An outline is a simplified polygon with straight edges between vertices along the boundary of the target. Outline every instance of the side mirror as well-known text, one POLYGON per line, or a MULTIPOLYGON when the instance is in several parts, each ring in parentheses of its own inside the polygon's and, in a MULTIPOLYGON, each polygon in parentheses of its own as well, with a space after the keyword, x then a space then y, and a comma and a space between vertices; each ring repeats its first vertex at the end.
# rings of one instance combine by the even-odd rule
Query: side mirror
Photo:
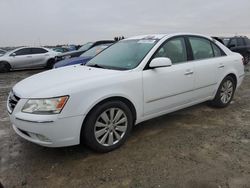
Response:
POLYGON ((10 54, 12 55, 9 55, 15 57, 16 55, 15 51, 14 53, 10 54))
POLYGON ((150 62, 149 66, 150 68, 154 68, 165 67, 172 66, 172 63, 170 59, 169 58, 161 57, 157 57, 159 58, 155 58, 150 62))

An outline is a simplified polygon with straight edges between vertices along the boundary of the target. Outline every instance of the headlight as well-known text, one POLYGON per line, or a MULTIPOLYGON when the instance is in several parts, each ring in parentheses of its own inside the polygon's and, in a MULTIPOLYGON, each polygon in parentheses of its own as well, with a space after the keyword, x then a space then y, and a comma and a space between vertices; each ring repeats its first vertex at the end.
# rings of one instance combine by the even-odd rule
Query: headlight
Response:
POLYGON ((36 114, 57 114, 61 112, 66 103, 68 99, 68 96, 63 96, 61 97, 45 99, 32 99, 28 100, 22 109, 22 112, 36 114))

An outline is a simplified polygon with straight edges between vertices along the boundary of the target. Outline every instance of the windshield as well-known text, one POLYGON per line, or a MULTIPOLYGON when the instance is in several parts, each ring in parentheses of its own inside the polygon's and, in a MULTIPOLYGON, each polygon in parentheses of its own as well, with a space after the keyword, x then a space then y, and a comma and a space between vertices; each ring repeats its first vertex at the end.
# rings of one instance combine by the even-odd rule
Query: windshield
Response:
POLYGON ((88 42, 90 43, 87 43, 80 47, 78 50, 85 51, 89 49, 93 43, 92 42, 88 42))
POLYGON ((102 46, 98 46, 94 47, 87 51, 82 54, 81 57, 91 57, 95 56, 108 47, 110 45, 100 45, 102 46))
POLYGON ((139 40, 124 40, 117 43, 113 45, 95 57, 87 63, 87 66, 93 66, 107 68, 121 70, 129 70, 134 68, 137 67, 146 55, 152 48, 157 42, 159 40, 146 39, 143 39, 139 40))

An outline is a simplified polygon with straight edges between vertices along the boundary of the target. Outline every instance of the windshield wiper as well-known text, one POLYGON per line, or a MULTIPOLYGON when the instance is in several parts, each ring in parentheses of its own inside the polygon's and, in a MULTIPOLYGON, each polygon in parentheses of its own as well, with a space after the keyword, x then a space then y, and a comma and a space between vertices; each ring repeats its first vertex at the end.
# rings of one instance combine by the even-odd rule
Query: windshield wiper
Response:
POLYGON ((86 66, 92 67, 101 68, 105 69, 106 68, 98 64, 91 64, 86 66))

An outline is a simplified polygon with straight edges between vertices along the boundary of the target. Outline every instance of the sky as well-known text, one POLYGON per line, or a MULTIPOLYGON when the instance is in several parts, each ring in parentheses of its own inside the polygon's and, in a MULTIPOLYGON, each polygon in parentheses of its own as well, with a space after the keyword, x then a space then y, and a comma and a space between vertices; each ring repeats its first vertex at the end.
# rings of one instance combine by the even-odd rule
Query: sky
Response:
POLYGON ((187 32, 198 33, 216 36, 221 36, 246 35, 250 37, 250 0, 155 0, 151 1, 147 0, 82 0, 0 0, 0 46, 33 46, 46 45, 69 44, 83 44, 90 41, 105 39, 112 39, 116 36, 122 36, 129 37, 144 34, 187 32))

